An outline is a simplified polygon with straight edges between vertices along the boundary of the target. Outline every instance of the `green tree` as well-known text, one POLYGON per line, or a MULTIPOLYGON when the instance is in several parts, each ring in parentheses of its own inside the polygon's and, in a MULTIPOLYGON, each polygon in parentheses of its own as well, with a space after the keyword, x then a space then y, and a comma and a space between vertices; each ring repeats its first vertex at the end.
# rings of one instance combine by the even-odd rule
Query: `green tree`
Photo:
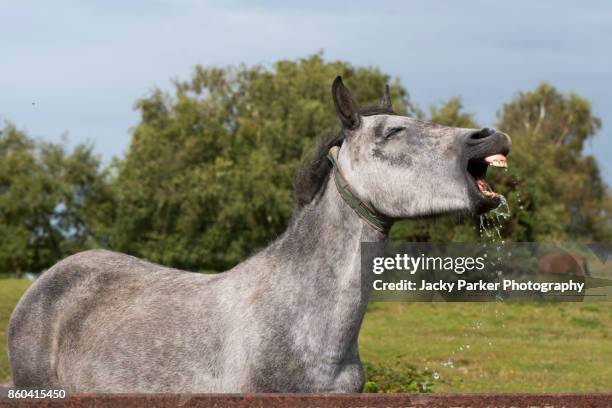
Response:
MULTIPOLYGON (((157 90, 135 104, 142 115, 126 157, 116 163, 114 222, 108 229, 109 243, 113 248, 165 264, 195 270, 221 270, 231 266, 267 243, 285 229, 292 212, 292 180, 299 163, 318 137, 336 132, 338 126, 329 95, 329 81, 341 74, 362 104, 376 103, 389 77, 375 68, 356 68, 345 62, 325 62, 319 54, 297 61, 279 61, 271 67, 204 68, 198 65, 189 81, 175 81, 171 94, 157 90)), ((502 108, 497 127, 511 135, 514 141, 508 173, 492 167, 488 175, 496 190, 508 198, 513 215, 501 228, 502 239, 520 241, 553 240, 572 238, 603 240, 610 238, 609 197, 595 161, 581 152, 584 141, 595 134, 601 123, 592 113, 587 101, 575 95, 562 95, 549 85, 543 84, 532 92, 522 93, 502 108)), ((479 241, 479 220, 465 217, 401 222, 392 229, 392 239, 419 241, 479 241)), ((461 99, 455 98, 432 109, 427 119, 444 125, 477 128, 473 115, 464 111, 461 99)), ((395 79, 391 88, 395 107, 399 113, 426 118, 410 101, 406 90, 395 79)))
POLYGON ((101 223, 100 212, 109 197, 104 177, 100 170, 100 162, 93 154, 90 146, 78 145, 71 153, 59 144, 38 143, 8 123, 0 132, 0 232, 0 271, 20 274, 27 271, 37 272, 48 267, 61 258, 95 244, 91 227, 101 223))
MULTIPOLYGON (((508 201, 511 217, 507 220, 490 217, 484 219, 491 229, 497 224, 501 238, 515 242, 575 240, 608 242, 612 237, 612 222, 609 193, 601 177, 597 163, 593 157, 582 152, 585 141, 594 136, 601 126, 601 120, 593 114, 588 101, 574 94, 562 94, 549 84, 543 83, 533 91, 519 93, 515 99, 504 105, 498 116, 497 128, 511 135, 513 143, 509 160, 509 170, 505 172, 495 168, 489 168, 487 176, 497 192, 503 194, 508 201)), ((398 240, 425 241, 479 241, 479 220, 442 218, 437 220, 404 221, 392 230, 392 238, 398 240)), ((432 108, 429 120, 443 125, 473 128, 478 127, 471 114, 465 113, 460 99, 454 98, 438 108, 432 108)))
MULTIPOLYGON (((297 61, 280 61, 272 67, 205 68, 198 65, 191 80, 175 82, 172 95, 158 91, 136 103, 142 119, 134 131, 131 145, 125 159, 117 164, 116 196, 117 204, 112 245, 117 249, 169 265, 198 270, 206 269, 221 270, 234 264, 281 233, 288 223, 293 208, 292 185, 294 174, 305 152, 312 148, 318 137, 331 135, 339 128, 330 97, 330 82, 337 75, 342 75, 362 104, 379 102, 389 77, 374 68, 355 68, 344 62, 324 62, 319 54, 297 61)), ((405 90, 395 81, 391 88, 396 109, 404 113, 416 113, 405 90)))
MULTIPOLYGON (((279 61, 271 67, 196 67, 191 79, 174 82, 171 92, 156 90, 135 104, 142 118, 134 129, 128 154, 104 171, 90 146, 80 145, 70 151, 58 144, 38 143, 8 123, 0 134, 0 271, 19 272, 44 269, 62 257, 86 248, 102 246, 173 266, 194 270, 224 270, 266 244, 285 229, 293 209, 292 185, 296 169, 319 137, 328 137, 339 129, 330 97, 330 80, 341 74, 362 105, 378 103, 389 77, 375 68, 357 68, 345 62, 325 62, 319 54, 298 61, 279 61)), ((502 240, 535 241, 573 239, 605 241, 612 240, 612 199, 594 158, 583 153, 583 144, 599 130, 602 122, 593 114, 588 101, 574 94, 564 94, 544 83, 532 91, 520 93, 499 111, 497 127, 514 138, 507 172, 491 167, 488 176, 495 189, 507 198, 512 213, 501 229, 502 240)), ((427 241, 475 241, 481 239, 478 233, 479 220, 447 218, 398 222, 391 232, 394 240, 427 241)), ((391 90, 396 111, 448 126, 479 128, 472 114, 465 111, 460 98, 453 98, 425 114, 412 104, 406 90, 394 79, 391 90)))
POLYGON ((573 93, 563 94, 547 83, 543 83, 531 92, 520 92, 514 100, 504 105, 499 114, 498 127, 512 135, 513 141, 509 177, 495 177, 494 182, 508 198, 511 207, 519 211, 506 223, 505 234, 515 240, 526 241, 576 239, 590 241, 610 241, 612 234, 611 216, 607 188, 601 177, 598 165, 593 156, 584 154, 583 149, 585 142, 596 135, 601 126, 601 120, 593 114, 590 104, 587 100, 573 93))

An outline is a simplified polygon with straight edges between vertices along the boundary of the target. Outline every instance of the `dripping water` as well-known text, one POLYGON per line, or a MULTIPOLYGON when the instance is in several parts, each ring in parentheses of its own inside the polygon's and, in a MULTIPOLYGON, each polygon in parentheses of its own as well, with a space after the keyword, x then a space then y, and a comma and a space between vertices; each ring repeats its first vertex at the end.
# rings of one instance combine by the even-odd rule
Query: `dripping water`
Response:
POLYGON ((510 209, 507 200, 504 196, 500 196, 500 203, 498 207, 480 216, 480 229, 479 227, 480 236, 487 238, 492 242, 499 242, 504 243, 501 234, 501 230, 503 227, 503 223, 511 217, 510 209))

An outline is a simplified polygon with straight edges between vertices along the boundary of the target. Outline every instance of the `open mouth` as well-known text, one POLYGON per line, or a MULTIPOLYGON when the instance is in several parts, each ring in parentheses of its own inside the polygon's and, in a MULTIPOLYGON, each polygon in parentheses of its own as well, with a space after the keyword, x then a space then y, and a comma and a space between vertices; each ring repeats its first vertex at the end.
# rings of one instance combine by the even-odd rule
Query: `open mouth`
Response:
POLYGON ((488 201, 495 202, 499 201, 501 195, 495 192, 489 183, 486 178, 486 173, 489 166, 504 168, 507 168, 507 160, 504 154, 499 153, 481 158, 473 158, 468 161, 467 170, 481 196, 488 201))

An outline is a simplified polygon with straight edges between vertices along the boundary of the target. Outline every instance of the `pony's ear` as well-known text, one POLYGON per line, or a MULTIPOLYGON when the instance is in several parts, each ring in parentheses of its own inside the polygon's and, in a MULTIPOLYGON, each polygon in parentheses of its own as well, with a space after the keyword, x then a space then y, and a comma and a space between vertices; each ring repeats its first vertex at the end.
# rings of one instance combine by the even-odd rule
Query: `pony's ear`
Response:
POLYGON ((386 86, 385 84, 385 90, 382 100, 381 98, 380 106, 381 108, 389 110, 393 110, 389 87, 388 83, 386 86))
POLYGON ((349 130, 353 130, 359 127, 361 123, 358 107, 350 92, 344 85, 340 76, 338 76, 334 81, 332 87, 332 94, 335 107, 338 116, 341 121, 344 128, 349 130))

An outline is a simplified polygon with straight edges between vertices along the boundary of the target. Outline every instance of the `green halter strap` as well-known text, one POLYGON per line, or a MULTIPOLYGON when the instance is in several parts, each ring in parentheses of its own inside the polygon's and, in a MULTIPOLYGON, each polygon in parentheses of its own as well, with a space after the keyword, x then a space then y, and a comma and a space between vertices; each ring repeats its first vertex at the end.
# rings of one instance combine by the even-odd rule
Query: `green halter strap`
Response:
POLYGON ((371 207, 359 199, 352 191, 349 184, 343 176, 337 163, 337 157, 339 148, 336 146, 331 148, 327 156, 333 167, 335 183, 338 191, 343 199, 357 214, 361 218, 373 228, 383 233, 387 233, 392 225, 393 220, 379 213, 371 207))

